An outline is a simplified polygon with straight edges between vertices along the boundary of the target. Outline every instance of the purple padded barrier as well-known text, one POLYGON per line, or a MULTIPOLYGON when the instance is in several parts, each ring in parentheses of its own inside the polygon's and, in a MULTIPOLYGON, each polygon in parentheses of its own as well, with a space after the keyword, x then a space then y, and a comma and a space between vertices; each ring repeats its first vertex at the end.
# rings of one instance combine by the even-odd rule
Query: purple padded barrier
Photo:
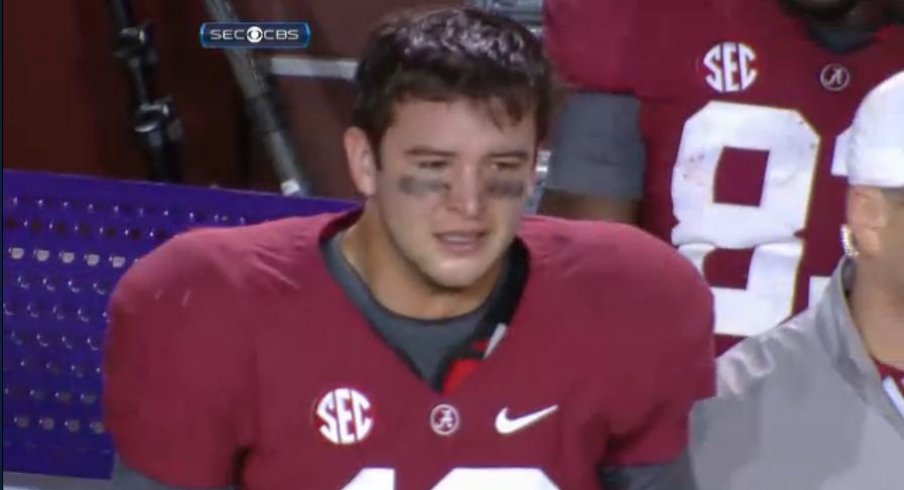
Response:
POLYGON ((3 470, 95 478, 109 478, 113 448, 101 421, 101 347, 105 326, 107 298, 111 288, 130 264, 176 233, 198 225, 231 226, 295 215, 307 215, 350 208, 350 203, 340 201, 289 199, 278 195, 105 180, 3 170, 3 470))

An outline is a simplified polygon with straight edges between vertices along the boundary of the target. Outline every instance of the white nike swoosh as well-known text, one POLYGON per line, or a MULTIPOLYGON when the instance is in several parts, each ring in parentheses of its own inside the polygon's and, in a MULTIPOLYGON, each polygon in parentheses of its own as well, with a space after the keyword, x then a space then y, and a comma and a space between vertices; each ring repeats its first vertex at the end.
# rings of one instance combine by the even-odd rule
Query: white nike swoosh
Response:
POLYGON ((507 435, 521 430, 536 423, 556 411, 559 406, 555 405, 511 420, 508 415, 508 408, 503 408, 498 414, 495 421, 495 428, 500 434, 507 435))

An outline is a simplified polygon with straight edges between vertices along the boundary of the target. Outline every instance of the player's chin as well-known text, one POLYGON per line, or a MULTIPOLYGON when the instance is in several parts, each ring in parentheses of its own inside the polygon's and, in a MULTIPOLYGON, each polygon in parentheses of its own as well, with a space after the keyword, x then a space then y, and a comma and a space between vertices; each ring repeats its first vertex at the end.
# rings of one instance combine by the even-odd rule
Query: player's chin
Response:
POLYGON ((446 256, 435 261, 430 268, 429 273, 433 282, 447 289, 467 289, 480 282, 492 266, 492 260, 485 256, 459 257, 450 257, 446 256))
POLYGON ((480 281, 497 262, 504 252, 506 244, 500 233, 488 231, 483 233, 476 234, 468 239, 457 237, 445 240, 440 236, 436 238, 430 264, 431 274, 437 284, 450 288, 467 288, 480 281))

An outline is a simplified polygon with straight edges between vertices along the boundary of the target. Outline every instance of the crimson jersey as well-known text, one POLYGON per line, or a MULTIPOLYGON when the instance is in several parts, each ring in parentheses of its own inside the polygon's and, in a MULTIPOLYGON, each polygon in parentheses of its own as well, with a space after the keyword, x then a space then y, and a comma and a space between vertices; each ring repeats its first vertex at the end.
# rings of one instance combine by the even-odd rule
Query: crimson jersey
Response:
POLYGON ((250 227, 195 231, 177 237, 135 264, 113 293, 105 364, 105 414, 119 454, 129 467, 171 486, 222 488, 238 478, 246 490, 307 489, 384 490, 403 489, 600 489, 598 469, 671 461, 686 448, 687 418, 692 403, 714 393, 711 294, 696 270, 666 245, 631 227, 528 218, 520 233, 529 255, 529 277, 506 334, 475 372, 446 394, 432 390, 369 325, 328 271, 318 245, 350 219, 329 215, 310 218, 293 218, 250 227))
POLYGON ((871 46, 846 54, 831 53, 809 38, 805 22, 784 12, 778 0, 696 0, 677 2, 658 0, 547 0, 547 39, 552 54, 565 79, 585 89, 632 94, 641 100, 641 129, 647 148, 645 195, 642 205, 642 226, 675 246, 702 271, 714 290, 718 333, 749 336, 770 328, 819 297, 841 255, 839 228, 844 216, 846 183, 844 161, 849 125, 856 107, 870 88, 904 67, 904 27, 887 28, 871 46))
MULTIPOLYGON (((894 400, 896 403, 900 403, 904 402, 904 398, 900 398, 904 391, 904 370, 898 368, 893 366, 876 361, 876 363, 880 378, 894 384, 898 391, 898 396, 899 398, 894 400)), ((904 403, 899 408, 902 412, 902 416, 904 416, 904 403)))

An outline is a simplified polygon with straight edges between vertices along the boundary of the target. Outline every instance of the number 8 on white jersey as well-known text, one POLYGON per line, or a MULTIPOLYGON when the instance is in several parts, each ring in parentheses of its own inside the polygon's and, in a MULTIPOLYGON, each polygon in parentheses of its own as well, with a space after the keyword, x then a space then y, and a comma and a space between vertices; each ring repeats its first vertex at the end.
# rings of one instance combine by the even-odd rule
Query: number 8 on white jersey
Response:
MULTIPOLYGON (((702 271, 706 255, 717 249, 753 249, 746 289, 714 287, 717 333, 744 336, 755 335, 778 324, 792 313, 796 281, 803 251, 803 242, 795 235, 806 226, 815 171, 819 157, 820 137, 806 119, 796 110, 717 101, 712 101, 686 121, 672 179, 672 197, 675 216, 678 222, 672 232, 672 243, 702 271), (716 175, 723 151, 726 147, 768 152, 768 156, 760 206, 753 206, 715 202, 716 175)), ((813 286, 820 289, 824 281, 815 280, 813 286)), ((843 146, 843 133, 835 152, 843 146)), ((837 165, 833 165, 833 173, 840 173, 837 165)))

